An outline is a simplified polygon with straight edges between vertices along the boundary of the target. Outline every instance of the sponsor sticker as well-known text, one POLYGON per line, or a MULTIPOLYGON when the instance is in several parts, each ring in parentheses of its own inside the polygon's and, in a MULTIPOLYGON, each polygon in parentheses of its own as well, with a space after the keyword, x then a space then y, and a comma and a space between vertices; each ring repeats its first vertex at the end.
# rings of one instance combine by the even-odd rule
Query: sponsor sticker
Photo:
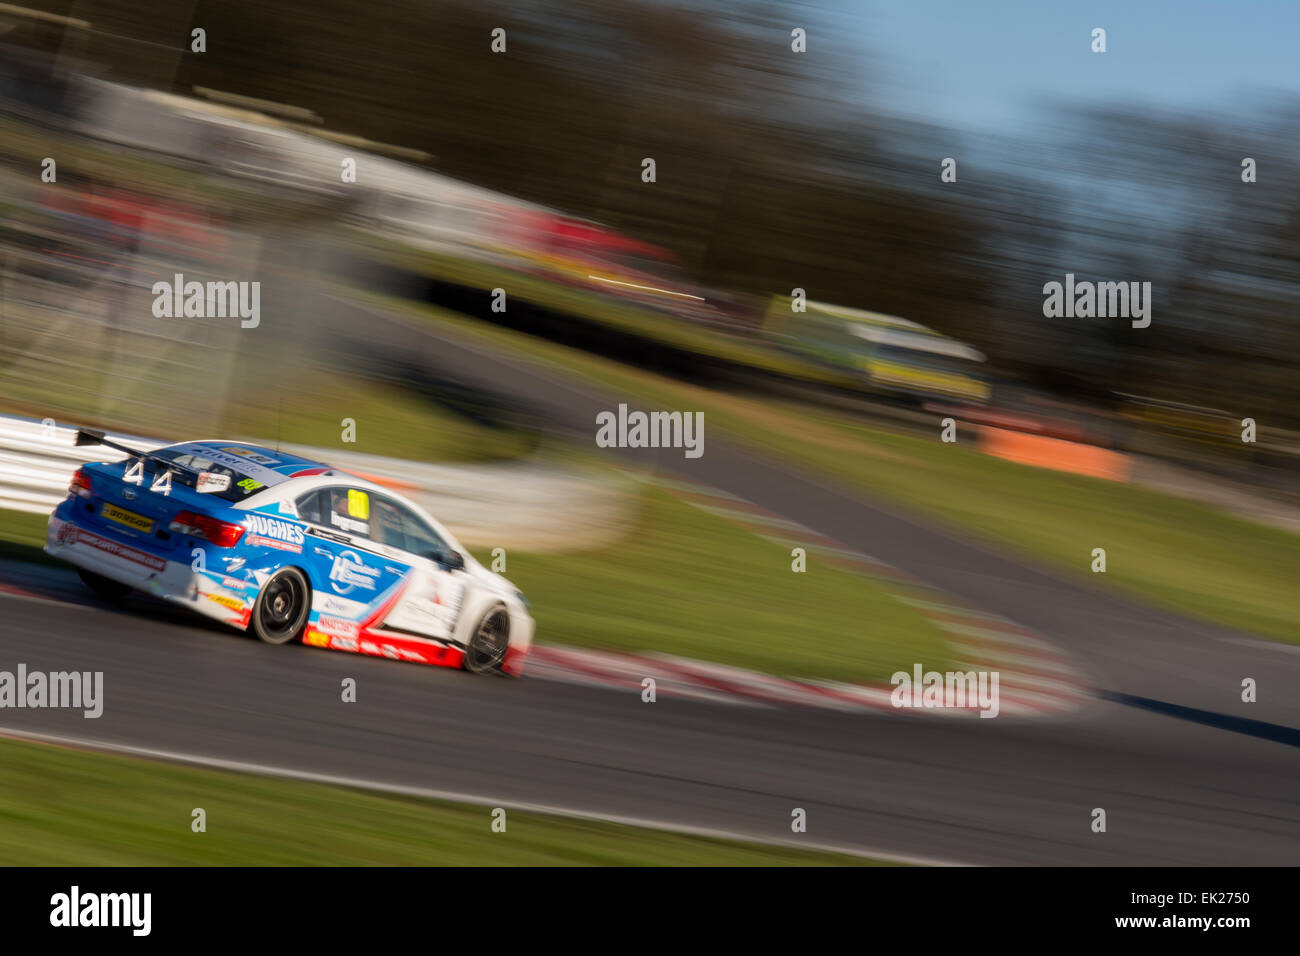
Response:
POLYGON ((321 616, 318 620, 316 626, 318 630, 334 637, 348 637, 355 638, 359 633, 359 623, 331 616, 321 616))
POLYGON ((227 446, 220 449, 231 454, 238 455, 258 464, 266 466, 270 466, 280 463, 279 459, 273 458, 259 453, 251 449, 235 446, 227 446))
POLYGON ((211 593, 207 595, 209 600, 237 611, 242 610, 247 606, 244 600, 230 596, 217 593, 211 593))
POLYGON ((230 453, 223 448, 197 444, 185 450, 193 454, 229 468, 268 486, 277 484, 287 480, 285 476, 262 465, 247 456, 230 453))
POLYGON ((348 510, 351 517, 364 521, 368 521, 370 516, 370 505, 368 493, 350 488, 347 493, 348 510))
POLYGON ((365 564, 362 558, 354 551, 348 550, 340 553, 335 559, 329 575, 330 586, 339 594, 345 595, 357 588, 368 590, 374 590, 381 571, 365 564))
POLYGON ((334 526, 338 527, 343 530, 349 531, 369 537, 370 530, 370 526, 368 522, 360 521, 331 512, 330 517, 330 523, 334 526))
POLYGON ((110 540, 77 527, 71 543, 83 543, 113 556, 125 559, 157 571, 163 571, 166 567, 166 560, 136 549, 110 540))
POLYGON ((326 594, 318 594, 315 598, 321 611, 337 615, 354 616, 360 615, 366 608, 366 603, 337 597, 326 594))
POLYGON ((305 537, 303 526, 295 523, 256 513, 249 513, 244 522, 250 533, 248 541, 249 545, 269 547, 301 554, 305 537))
POLYGON ((196 478, 195 490, 200 493, 216 493, 228 490, 230 486, 230 476, 211 472, 203 471, 196 478))
POLYGON ((247 542, 250 546, 269 547, 296 553, 300 553, 302 550, 301 546, 295 546, 289 543, 273 538, 257 535, 250 535, 247 542))
POLYGON ((138 531, 147 532, 153 528, 153 521, 146 517, 108 503, 104 503, 101 508, 101 515, 105 518, 138 531))

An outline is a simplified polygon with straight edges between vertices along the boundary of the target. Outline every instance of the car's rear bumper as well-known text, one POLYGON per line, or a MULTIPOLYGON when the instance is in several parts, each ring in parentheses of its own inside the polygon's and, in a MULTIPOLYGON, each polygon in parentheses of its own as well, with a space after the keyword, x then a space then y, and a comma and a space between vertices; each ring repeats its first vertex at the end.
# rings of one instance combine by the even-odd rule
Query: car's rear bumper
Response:
POLYGON ((50 517, 44 551, 71 564, 156 597, 185 606, 199 613, 236 627, 246 627, 253 601, 246 595, 224 587, 185 563, 171 560, 81 526, 73 521, 60 518, 57 512, 50 517))

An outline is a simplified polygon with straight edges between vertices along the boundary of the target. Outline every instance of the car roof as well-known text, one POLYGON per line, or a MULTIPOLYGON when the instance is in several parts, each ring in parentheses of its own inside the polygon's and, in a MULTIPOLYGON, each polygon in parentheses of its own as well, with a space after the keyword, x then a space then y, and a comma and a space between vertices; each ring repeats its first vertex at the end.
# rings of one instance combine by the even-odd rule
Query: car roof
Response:
POLYGON ((289 452, 247 442, 212 439, 183 442, 167 447, 172 450, 202 455, 206 451, 214 450, 238 456, 246 460, 248 464, 262 467, 286 477, 294 477, 305 471, 320 470, 316 473, 331 470, 329 466, 319 461, 289 452))

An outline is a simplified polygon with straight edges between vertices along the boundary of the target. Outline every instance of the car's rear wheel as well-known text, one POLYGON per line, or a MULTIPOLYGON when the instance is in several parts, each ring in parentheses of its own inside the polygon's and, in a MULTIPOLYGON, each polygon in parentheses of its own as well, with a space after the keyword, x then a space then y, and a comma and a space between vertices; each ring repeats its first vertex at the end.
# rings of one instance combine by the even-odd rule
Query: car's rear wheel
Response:
POLYGON ((78 575, 91 591, 104 600, 114 602, 120 601, 133 590, 131 586, 81 568, 77 568, 78 575))
POLYGON ((509 616, 504 607, 497 607, 488 612, 478 624, 468 646, 464 660, 465 669, 474 673, 488 673, 500 670, 509 646, 509 616))
POLYGON ((263 587, 255 603, 251 616, 250 624, 255 635, 264 642, 272 644, 282 644, 290 642, 301 634, 305 627, 311 607, 310 587, 303 573, 295 568, 283 568, 272 576, 263 587))

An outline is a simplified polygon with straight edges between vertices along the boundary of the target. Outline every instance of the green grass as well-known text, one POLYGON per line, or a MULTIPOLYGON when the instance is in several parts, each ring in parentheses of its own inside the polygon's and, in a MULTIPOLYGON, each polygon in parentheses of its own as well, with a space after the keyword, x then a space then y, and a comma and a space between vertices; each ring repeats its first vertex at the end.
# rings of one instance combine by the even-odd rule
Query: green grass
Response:
POLYGON ((166 352, 160 350, 148 384, 134 385, 121 376, 119 364, 85 343, 84 353, 69 367, 50 366, 53 356, 23 357, 21 371, 6 370, 6 394, 0 405, 7 412, 143 435, 174 434, 177 438, 224 437, 288 443, 428 461, 504 460, 528 454, 535 448, 537 437, 515 427, 494 428, 474 421, 405 389, 336 372, 326 376, 301 367, 271 367, 272 358, 266 355, 239 361, 230 387, 218 391, 201 415, 192 409, 192 370, 166 362, 166 352), (355 443, 343 443, 343 419, 355 420, 355 443), (273 390, 257 382, 277 382, 273 390))
POLYGON ((0 558, 63 565, 42 551, 49 515, 6 510, 0 510, 0 558))
POLYGON ((492 832, 490 808, 221 771, 0 739, 0 865, 45 866, 235 865, 446 866, 473 865, 697 865, 720 866, 793 865, 862 865, 874 862, 859 857, 669 833, 615 824, 507 810, 505 833, 492 832), (206 812, 206 832, 191 831, 193 809, 206 812))
POLYGON ((905 505, 1090 584, 1111 587, 1167 608, 1282 641, 1300 642, 1294 607, 1296 584, 1300 579, 1300 536, 1246 521, 1205 506, 1146 488, 1018 465, 986 456, 967 444, 941 444, 937 420, 933 438, 897 434, 858 421, 847 414, 789 402, 732 396, 700 388, 570 348, 437 309, 389 297, 360 296, 365 300, 425 317, 442 331, 565 370, 626 398, 633 395, 663 407, 705 411, 709 434, 726 436, 905 505), (1105 575, 1090 573, 1091 550, 1105 547, 1109 565, 1105 575))
POLYGON ((890 674, 920 661, 943 670, 950 658, 941 630, 869 578, 833 567, 812 553, 805 573, 792 572, 790 551, 654 488, 646 493, 638 524, 614 546, 586 554, 552 555, 509 553, 506 574, 532 601, 539 641, 631 651, 654 651, 719 662, 783 676, 825 677, 851 681, 887 681, 890 674))
POLYGON ((273 441, 279 436, 285 443, 423 461, 479 461, 509 459, 526 455, 535 449, 536 437, 511 427, 494 428, 474 422, 431 401, 427 401, 406 390, 336 374, 306 378, 282 389, 283 403, 246 391, 233 397, 226 408, 224 434, 273 441), (355 424, 355 442, 343 443, 343 420, 351 418, 355 424))

